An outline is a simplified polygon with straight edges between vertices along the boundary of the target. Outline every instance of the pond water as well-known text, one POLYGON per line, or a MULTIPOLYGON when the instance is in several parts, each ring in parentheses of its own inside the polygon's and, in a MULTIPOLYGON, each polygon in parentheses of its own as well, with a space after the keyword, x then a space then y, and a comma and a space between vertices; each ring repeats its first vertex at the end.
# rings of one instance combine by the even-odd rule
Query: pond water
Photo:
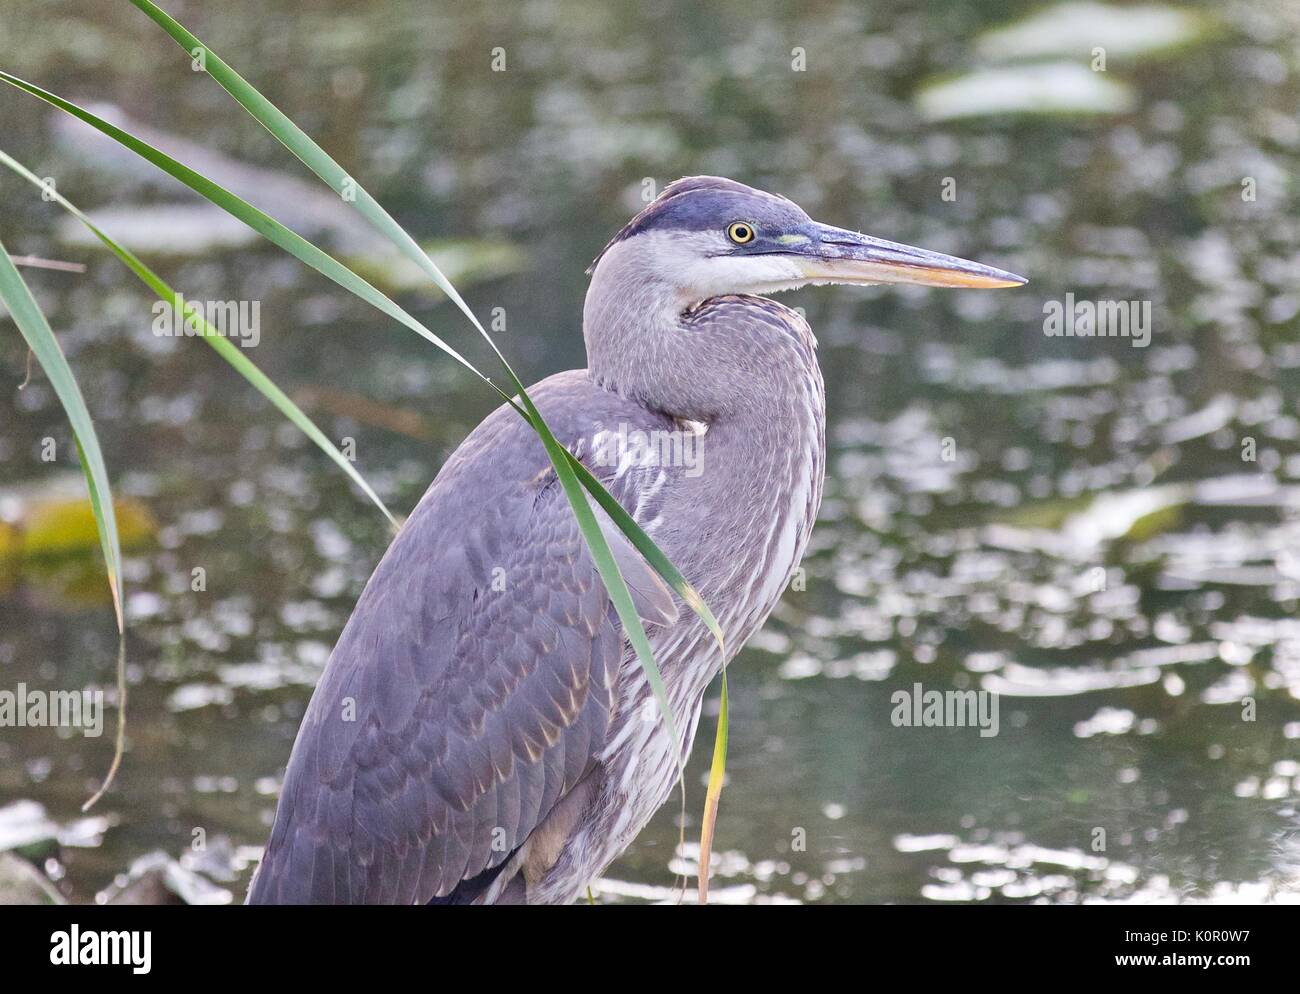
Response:
MULTIPOLYGON (((684 173, 721 173, 791 196, 820 220, 1010 268, 1032 280, 1019 292, 817 288, 791 295, 819 336, 830 411, 827 495, 800 581, 733 667, 730 772, 717 829, 717 899, 734 901, 963 902, 1294 899, 1300 888, 1300 192, 1300 7, 1283 0, 1150 6, 1130 15, 1092 4, 934 2, 693 5, 538 0, 483 9, 455 3, 236 0, 167 6, 345 164, 418 238, 434 243, 478 314, 505 316, 499 342, 527 381, 583 364, 580 320, 587 262, 653 189, 684 173), (997 691, 999 731, 898 724, 894 694, 922 689, 997 691), (1149 340, 1048 335, 1045 304, 1068 298, 1149 304, 1149 340)), ((115 260, 85 245, 31 186, 4 174, 0 234, 11 252, 87 262, 85 274, 25 270, 80 379, 118 492, 137 523, 127 556, 129 750, 116 786, 49 868, 72 900, 88 900, 147 852, 185 853, 197 837, 233 855, 232 898, 241 897, 309 691, 388 537, 384 520, 325 458, 200 341, 155 337, 150 298, 115 260)), ((258 301, 261 341, 246 354, 303 404, 397 512, 409 511, 450 451, 493 406, 490 394, 429 345, 263 243, 249 242, 168 181, 68 127, 32 97, 0 92, 0 145, 82 207, 108 210, 121 235, 191 299, 258 301)), ((201 162, 340 254, 373 255, 373 241, 229 98, 131 5, 9 0, 0 65, 75 100, 114 105, 145 129, 191 142, 201 162)), ((0 575, 0 689, 112 686, 117 642, 93 541, 67 523, 0 575)), ((0 513, 20 519, 77 472, 65 416, 39 372, 23 390, 26 351, 8 318, 0 319, 0 513)), ((112 755, 111 715, 101 738, 40 728, 0 731, 0 804, 35 801, 59 824, 73 823, 112 755)), ((673 900, 676 875, 695 865, 670 803, 596 889, 597 901, 673 900)), ((491 360, 464 321, 432 291, 409 288, 400 300, 486 370, 491 360)), ((696 838, 716 709, 714 687, 689 771, 686 838, 696 838)))

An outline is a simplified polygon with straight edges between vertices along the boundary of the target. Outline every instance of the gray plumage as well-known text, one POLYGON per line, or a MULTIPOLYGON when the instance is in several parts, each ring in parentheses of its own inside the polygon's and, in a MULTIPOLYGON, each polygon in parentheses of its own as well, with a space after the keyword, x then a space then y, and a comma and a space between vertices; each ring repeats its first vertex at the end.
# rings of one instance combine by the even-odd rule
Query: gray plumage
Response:
MULTIPOLYGON (((711 635, 657 578, 611 523, 604 523, 661 667, 682 742, 671 742, 540 441, 516 413, 503 406, 476 428, 446 463, 369 580, 312 698, 291 755, 271 837, 248 895, 251 903, 571 902, 632 840, 673 789, 676 751, 690 748, 706 687, 723 662, 711 635)), ((703 177, 676 183, 616 237, 597 259, 583 317, 589 368, 552 375, 529 391, 559 440, 593 472, 699 590, 721 622, 732 654, 765 621, 804 550, 821 499, 824 470, 824 394, 811 331, 798 313, 754 293, 819 281, 798 257, 821 239, 860 237, 814 223, 792 202, 725 180, 703 177), (622 441, 639 433, 692 447, 698 458, 689 464, 622 441), (760 230, 748 248, 728 240, 727 225, 740 220, 760 230)))

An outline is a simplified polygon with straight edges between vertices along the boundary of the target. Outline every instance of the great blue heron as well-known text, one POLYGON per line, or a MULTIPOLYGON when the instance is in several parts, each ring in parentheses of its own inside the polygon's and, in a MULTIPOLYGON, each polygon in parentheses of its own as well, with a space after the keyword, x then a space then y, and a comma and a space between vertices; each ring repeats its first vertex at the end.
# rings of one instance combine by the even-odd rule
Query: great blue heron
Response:
MULTIPOLYGON (((371 577, 311 699, 291 755, 271 837, 249 893, 251 903, 567 903, 628 846, 673 788, 678 752, 693 740, 705 689, 723 662, 716 641, 612 526, 606 531, 653 646, 682 742, 672 743, 539 439, 513 411, 503 406, 478 426, 448 460, 371 577)), ((824 474, 824 392, 811 329, 798 313, 761 295, 819 283, 910 283, 944 287, 1010 287, 1026 282, 1012 273, 815 222, 792 201, 720 177, 693 177, 674 182, 610 241, 594 262, 582 320, 589 368, 551 375, 529 391, 559 440, 587 465, 702 594, 724 630, 729 654, 737 651, 769 615, 801 556, 819 508, 824 474)))

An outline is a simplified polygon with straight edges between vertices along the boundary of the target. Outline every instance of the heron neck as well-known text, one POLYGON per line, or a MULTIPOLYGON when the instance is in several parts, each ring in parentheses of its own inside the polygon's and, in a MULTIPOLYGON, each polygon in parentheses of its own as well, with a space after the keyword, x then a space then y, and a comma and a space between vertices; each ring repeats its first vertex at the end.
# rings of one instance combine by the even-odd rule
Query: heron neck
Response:
MULTIPOLYGON (((676 470, 659 506, 646 506, 645 516, 668 522, 708 521, 708 543, 692 530, 651 533, 710 604, 720 604, 718 616, 731 645, 742 645, 774 604, 806 542, 820 502, 825 461, 825 399, 813 336, 805 321, 794 311, 768 298, 732 295, 710 298, 678 314, 628 308, 616 323, 599 325, 602 345, 611 329, 623 347, 589 355, 591 377, 601 386, 678 419, 704 423, 708 431, 692 444, 693 464, 676 470), (754 596, 738 601, 731 596, 738 584, 754 596)), ((602 311, 588 309, 588 339, 602 311)))
POLYGON ((783 421, 797 400, 811 393, 821 396, 821 378, 815 355, 815 340, 802 316, 773 300, 757 296, 725 295, 694 302, 673 287, 644 278, 615 257, 603 260, 594 277, 584 306, 584 332, 590 376, 599 386, 672 417, 716 426, 736 421, 783 421))

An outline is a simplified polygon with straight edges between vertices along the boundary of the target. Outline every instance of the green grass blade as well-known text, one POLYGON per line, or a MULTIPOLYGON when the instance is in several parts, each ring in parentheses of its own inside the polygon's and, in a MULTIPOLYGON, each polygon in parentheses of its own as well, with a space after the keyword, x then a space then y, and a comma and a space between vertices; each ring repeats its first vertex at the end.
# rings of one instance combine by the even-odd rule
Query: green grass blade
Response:
MULTIPOLYGON (((195 311, 195 316, 202 321, 204 333, 201 337, 337 464, 379 509, 396 529, 397 521, 370 485, 306 414, 286 395, 237 347, 195 311)), ((76 218, 128 267, 131 271, 163 301, 172 304, 178 299, 177 293, 133 253, 118 243, 96 225, 78 208, 55 190, 52 198, 76 218)), ((0 162, 38 187, 45 189, 41 179, 16 160, 0 149, 0 162)))
POLYGON ((201 57, 204 70, 215 80, 256 120, 337 194, 351 193, 346 200, 407 257, 423 270, 456 305, 479 332, 512 376, 518 389, 522 387, 505 357, 458 292, 427 254, 375 199, 372 195, 312 139, 208 46, 150 0, 129 0, 167 32, 193 60, 201 57))
POLYGON ((348 190, 356 197, 350 201, 367 220, 428 274, 434 282, 473 322, 478 323, 453 285, 412 238, 362 186, 310 137, 209 47, 150 0, 130 0, 133 4, 167 32, 193 60, 201 56, 204 70, 220 85, 252 116, 333 190, 341 196, 348 190))
POLYGON ((47 321, 2 244, 0 244, 0 297, 45 373, 71 423, 82 469, 87 481, 89 497, 105 561, 119 639, 117 670, 118 716, 114 755, 101 786, 85 803, 82 810, 88 810, 109 789, 120 766, 124 752, 126 720, 125 629, 122 602, 122 569, 119 536, 107 470, 89 412, 74 375, 47 321))
MULTIPOLYGON (((344 168, 206 44, 150 0, 130 0, 133 4, 161 27, 193 60, 201 55, 204 70, 255 119, 336 193, 352 192, 348 202, 411 261, 418 265, 467 317, 503 364, 517 393, 526 400, 527 395, 523 385, 499 348, 457 291, 419 245, 344 168)), ((584 486, 602 505, 649 563, 709 627, 725 653, 724 638, 718 623, 698 593, 654 543, 593 476, 579 472, 584 486)), ((544 423, 533 424, 540 434, 546 430, 544 423)), ((571 456, 570 463, 580 466, 571 456)))
POLYGON ((726 670, 724 665, 721 675, 720 709, 701 827, 698 892, 700 904, 707 904, 711 853, 719 801, 724 781, 729 732, 729 706, 726 670))
POLYGON ((118 632, 124 632, 121 551, 107 470, 89 412, 72 370, 40 308, 0 243, 0 297, 45 373, 70 421, 87 483, 111 590, 118 632))

